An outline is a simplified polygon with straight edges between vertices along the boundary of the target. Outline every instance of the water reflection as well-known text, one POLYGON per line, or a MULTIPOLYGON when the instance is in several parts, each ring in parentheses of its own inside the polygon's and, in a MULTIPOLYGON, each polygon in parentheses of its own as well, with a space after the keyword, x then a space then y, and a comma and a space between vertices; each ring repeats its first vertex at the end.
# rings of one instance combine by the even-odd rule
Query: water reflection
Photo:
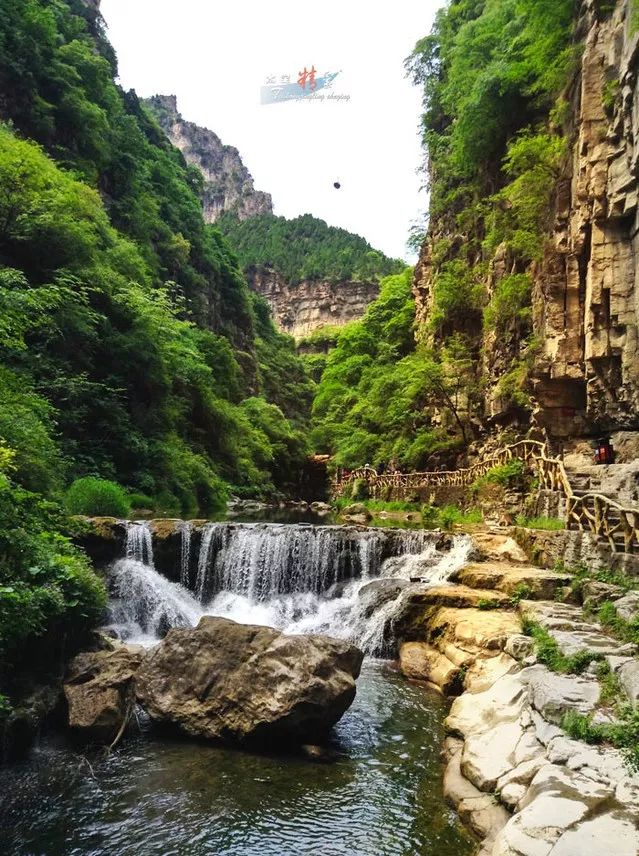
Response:
POLYGON ((334 731, 332 747, 339 757, 331 763, 315 764, 300 756, 259 755, 172 739, 153 740, 145 735, 129 742, 106 760, 91 759, 91 764, 64 746, 44 743, 27 763, 0 772, 0 852, 17 856, 83 854, 153 856, 215 854, 219 856, 347 856, 435 856, 466 856, 474 847, 443 800, 439 757, 446 701, 431 691, 407 683, 385 662, 367 661, 360 681, 356 702, 334 731))

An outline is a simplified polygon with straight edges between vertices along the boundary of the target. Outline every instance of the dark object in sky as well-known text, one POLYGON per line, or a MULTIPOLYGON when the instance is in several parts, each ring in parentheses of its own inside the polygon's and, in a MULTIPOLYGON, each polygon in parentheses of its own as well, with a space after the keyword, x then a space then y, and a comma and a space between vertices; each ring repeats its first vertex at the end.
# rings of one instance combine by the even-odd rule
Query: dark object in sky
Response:
POLYGON ((341 184, 339 181, 335 181, 333 185, 335 189, 339 189, 341 188, 341 184))

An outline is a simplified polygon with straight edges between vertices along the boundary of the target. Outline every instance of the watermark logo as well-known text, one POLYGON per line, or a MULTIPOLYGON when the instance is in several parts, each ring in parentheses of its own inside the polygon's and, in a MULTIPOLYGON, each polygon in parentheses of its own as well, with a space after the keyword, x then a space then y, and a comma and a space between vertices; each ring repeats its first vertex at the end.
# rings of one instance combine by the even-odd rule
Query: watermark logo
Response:
POLYGON ((295 75, 287 74, 269 74, 261 88, 261 104, 270 104, 288 101, 329 102, 350 101, 350 95, 336 92, 333 86, 335 80, 341 72, 326 72, 319 74, 314 64, 306 66, 295 75))

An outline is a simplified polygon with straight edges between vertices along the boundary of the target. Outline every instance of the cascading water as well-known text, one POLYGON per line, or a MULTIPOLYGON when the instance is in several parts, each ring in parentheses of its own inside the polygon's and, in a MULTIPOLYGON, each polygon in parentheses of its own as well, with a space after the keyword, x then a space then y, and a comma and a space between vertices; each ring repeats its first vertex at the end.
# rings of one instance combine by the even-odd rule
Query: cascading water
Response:
MULTIPOLYGON (((185 586, 171 582, 155 570, 151 529, 147 522, 127 522, 126 528, 125 557, 114 564, 110 576, 111 597, 108 608, 110 621, 109 626, 119 637, 144 644, 153 644, 172 627, 182 627, 195 626, 202 614, 202 607, 185 586)), ((188 579, 188 566, 190 554, 190 524, 184 524, 184 529, 188 529, 188 536, 182 530, 182 563, 180 571, 188 579), (188 551, 184 544, 188 542, 188 551)))
POLYGON ((191 544, 192 524, 187 521, 180 522, 181 542, 181 547, 180 580, 181 585, 188 588, 189 584, 191 544))
POLYGON ((320 633, 352 640, 368 653, 380 653, 384 648, 384 638, 412 590, 410 580, 417 578, 431 585, 444 581, 467 560, 471 541, 465 536, 455 537, 448 551, 438 550, 438 534, 421 530, 409 531, 341 526, 221 523, 206 524, 199 533, 199 555, 190 592, 193 541, 191 524, 180 524, 179 583, 170 582, 154 569, 151 531, 147 524, 131 523, 127 528, 126 558, 116 563, 112 575, 112 626, 118 634, 147 644, 162 636, 169 627, 194 625, 206 613, 245 623, 270 625, 291 633, 320 633))
POLYGON ((125 554, 127 559, 147 564, 152 567, 154 566, 153 547, 152 535, 148 523, 144 522, 128 522, 126 528, 126 535, 125 554))

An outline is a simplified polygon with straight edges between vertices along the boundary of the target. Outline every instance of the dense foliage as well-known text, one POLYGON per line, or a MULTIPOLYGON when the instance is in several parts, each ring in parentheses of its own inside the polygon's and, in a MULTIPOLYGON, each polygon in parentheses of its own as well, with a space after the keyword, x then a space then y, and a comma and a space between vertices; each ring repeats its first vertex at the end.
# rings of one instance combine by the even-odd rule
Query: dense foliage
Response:
POLYGON ((314 424, 313 439, 316 450, 334 454, 333 465, 351 468, 368 464, 419 470, 435 463, 434 455, 456 447, 459 443, 457 430, 464 434, 465 426, 459 422, 460 399, 459 393, 470 370, 470 361, 462 339, 452 340, 443 352, 436 353, 424 346, 416 346, 414 334, 415 306, 411 290, 412 270, 408 268, 402 273, 382 280, 380 297, 369 307, 364 318, 345 327, 339 337, 336 348, 328 355, 325 369, 320 381, 313 409, 314 424), (433 408, 441 412, 437 425, 433 418, 433 408))
MULTIPOLYGON (((133 92, 124 93, 115 83, 116 61, 95 14, 81 0, 2 0, 0 19, 0 441, 8 462, 0 486, 0 624, 0 653, 30 635, 37 636, 77 613, 89 623, 99 605, 102 590, 82 559, 60 535, 67 523, 54 504, 66 494, 70 510, 103 509, 104 479, 113 482, 120 498, 133 491, 153 501, 154 507, 173 514, 206 515, 223 505, 230 491, 276 496, 291 486, 307 450, 307 420, 312 386, 289 338, 277 334, 263 303, 250 293, 236 258, 218 230, 204 223, 199 196, 202 178, 172 146, 133 92)), ((125 512, 129 501, 107 507, 125 512)))
POLYGON ((424 94, 423 139, 427 153, 430 190, 430 226, 425 245, 432 279, 432 304, 423 337, 440 346, 461 333, 478 359, 475 381, 493 384, 505 410, 528 407, 528 375, 536 342, 532 339, 531 266, 542 257, 547 233, 552 223, 553 197, 566 155, 569 106, 561 95, 579 56, 572 37, 576 0, 453 0, 438 13, 432 33, 418 43, 406 66, 424 94), (491 376, 493 361, 498 360, 498 374, 491 376))
POLYGON ((292 284, 307 279, 327 280, 335 282, 346 280, 378 280, 387 275, 401 271, 404 265, 401 261, 390 259, 374 249, 362 238, 343 229, 329 226, 322 220, 306 214, 290 220, 273 215, 265 214, 242 221, 231 215, 225 215, 217 223, 237 254, 244 270, 254 265, 271 266, 292 284))
POLYGON ((116 61, 93 16, 82 4, 40 0, 5 0, 0 24, 0 84, 6 94, 2 112, 22 134, 42 143, 44 151, 6 127, 0 131, 0 304, 3 308, 0 399, 11 408, 0 419, 0 433, 17 452, 18 476, 32 489, 50 490, 84 474, 98 475, 159 497, 177 513, 210 512, 225 499, 227 482, 245 491, 255 484, 261 493, 283 487, 271 467, 279 453, 280 439, 271 442, 273 414, 259 403, 248 406, 244 400, 265 395, 276 409, 290 448, 302 454, 303 407, 311 389, 289 341, 278 335, 251 296, 235 259, 218 231, 204 224, 198 198, 199 180, 141 107, 134 93, 123 94, 112 81, 116 61))
POLYGON ((105 588, 90 568, 87 561, 60 532, 66 528, 66 521, 56 505, 18 486, 12 479, 14 453, 5 445, 0 445, 0 689, 6 689, 11 666, 33 659, 44 667, 80 640, 100 617, 105 601, 105 588))
POLYGON ((438 13, 432 34, 419 41, 406 66, 424 93, 423 137, 427 152, 430 189, 430 223, 418 276, 424 278, 422 313, 417 327, 408 273, 385 279, 380 297, 361 322, 347 326, 332 354, 312 354, 311 370, 320 381, 314 408, 314 442, 319 451, 333 452, 336 466, 355 467, 366 463, 404 468, 430 467, 467 447, 484 412, 487 391, 500 398, 504 410, 518 413, 530 408, 528 377, 538 346, 532 334, 531 267, 541 258, 552 215, 553 196, 566 154, 566 103, 560 95, 578 56, 572 41, 575 0, 452 0, 438 13))

